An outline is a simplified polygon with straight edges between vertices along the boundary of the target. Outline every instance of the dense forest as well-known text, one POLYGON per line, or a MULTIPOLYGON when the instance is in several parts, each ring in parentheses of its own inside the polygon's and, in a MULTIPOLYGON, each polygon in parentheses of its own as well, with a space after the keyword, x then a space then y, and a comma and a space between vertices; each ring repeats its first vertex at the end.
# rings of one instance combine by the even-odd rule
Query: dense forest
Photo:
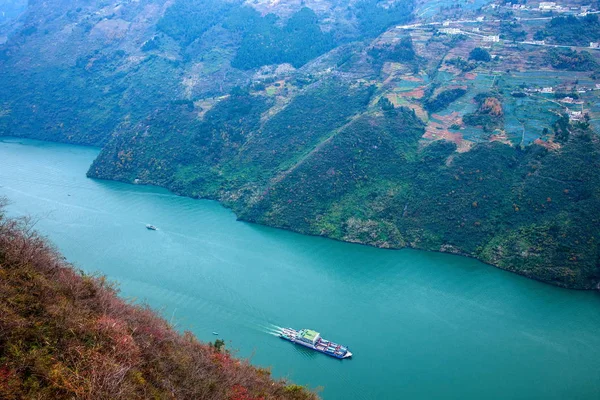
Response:
POLYGON ((589 14, 580 18, 571 15, 555 17, 550 20, 542 30, 536 32, 534 36, 535 40, 546 40, 550 39, 555 44, 581 46, 587 47, 592 42, 600 41, 600 23, 597 14, 589 14))
POLYGON ((289 63, 296 67, 300 67, 309 61, 334 47, 334 39, 331 33, 323 33, 319 27, 317 15, 310 8, 303 8, 288 20, 283 28, 277 27, 275 18, 258 18, 245 20, 247 21, 257 21, 249 27, 237 25, 238 29, 245 34, 238 52, 232 63, 234 67, 242 69, 250 69, 264 65, 273 64, 289 63))
POLYGON ((599 68, 598 63, 592 58, 590 53, 585 51, 578 52, 570 49, 551 49, 548 53, 547 58, 550 65, 554 68, 563 70, 578 71, 592 71, 599 68))
POLYGON ((158 23, 157 28, 183 45, 188 46, 211 28, 220 24, 226 29, 241 37, 241 43, 232 62, 233 67, 245 70, 271 64, 289 63, 296 67, 300 67, 309 61, 333 48, 337 44, 350 39, 359 39, 377 36, 391 25, 409 20, 413 5, 412 1, 400 1, 389 7, 381 7, 378 0, 366 0, 356 3, 354 12, 360 28, 357 33, 348 37, 337 37, 336 32, 323 32, 320 26, 319 18, 311 8, 303 7, 282 24, 274 13, 262 16, 254 9, 239 2, 225 2, 218 0, 209 0, 201 7, 196 7, 193 0, 177 0, 167 11, 158 23))
POLYGON ((356 8, 356 17, 359 22, 359 29, 362 37, 373 37, 377 36, 387 29, 389 26, 409 21, 414 7, 414 1, 387 2, 379 0, 362 0, 357 3, 356 8))

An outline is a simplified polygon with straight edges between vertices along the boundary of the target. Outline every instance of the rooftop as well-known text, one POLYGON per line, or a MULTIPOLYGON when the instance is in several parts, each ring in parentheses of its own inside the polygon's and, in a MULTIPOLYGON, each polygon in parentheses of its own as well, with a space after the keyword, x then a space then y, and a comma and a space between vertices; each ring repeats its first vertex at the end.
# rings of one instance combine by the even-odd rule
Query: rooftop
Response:
POLYGON ((319 333, 313 330, 307 329, 305 329, 300 332, 300 336, 305 339, 307 339, 311 341, 314 341, 315 339, 319 334, 319 333))

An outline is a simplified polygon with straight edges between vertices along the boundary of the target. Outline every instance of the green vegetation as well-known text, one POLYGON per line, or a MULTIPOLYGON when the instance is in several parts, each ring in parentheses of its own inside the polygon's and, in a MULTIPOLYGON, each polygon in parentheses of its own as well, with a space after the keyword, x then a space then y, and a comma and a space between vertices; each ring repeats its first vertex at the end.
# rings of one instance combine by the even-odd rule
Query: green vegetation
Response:
POLYGON ((460 70, 464 72, 468 72, 471 71, 477 67, 477 63, 474 62, 470 62, 460 57, 456 57, 451 59, 445 60, 445 64, 451 65, 454 66, 460 70))
POLYGON ((368 52, 368 55, 373 58, 375 65, 380 69, 384 62, 394 62, 403 63, 409 65, 415 74, 419 69, 419 59, 415 52, 411 38, 408 36, 403 38, 397 43, 393 45, 387 44, 383 46, 371 48, 368 52))
POLYGON ((526 39, 527 33, 526 31, 522 29, 522 25, 516 22, 512 21, 513 22, 502 22, 500 25, 500 37, 505 40, 522 41, 526 39))
POLYGON ((236 359, 223 349, 223 340, 210 345, 202 344, 189 332, 179 333, 163 319, 146 307, 130 303, 118 297, 116 289, 102 277, 86 275, 73 269, 46 241, 35 233, 28 221, 7 219, 0 209, 0 398, 8 400, 43 398, 60 399, 87 398, 110 399, 225 399, 229 400, 272 399, 316 399, 315 395, 299 386, 271 378, 267 370, 253 367, 248 362, 236 359))
POLYGON ((469 60, 479 61, 483 62, 487 62, 491 61, 491 56, 489 52, 485 49, 479 47, 475 47, 469 54, 469 60))
POLYGON ((474 99, 478 106, 477 110, 473 113, 465 114, 462 121, 467 125, 472 126, 481 126, 485 132, 491 132, 496 129, 502 127, 504 123, 504 114, 501 101, 499 97, 488 93, 483 93, 477 95, 474 99))
POLYGON ((323 33, 319 27, 317 15, 311 9, 304 7, 290 18, 282 29, 277 26, 277 19, 272 15, 261 18, 255 10, 245 12, 257 14, 239 23, 230 22, 231 26, 244 33, 244 37, 235 58, 232 62, 232 66, 242 69, 250 69, 264 65, 271 64, 289 63, 296 67, 300 67, 312 59, 324 53, 334 47, 333 36, 329 33, 323 33))
POLYGON ((395 182, 406 170, 406 162, 417 149, 419 139, 423 132, 421 123, 415 116, 413 111, 403 108, 394 109, 387 106, 383 115, 379 117, 361 116, 353 121, 291 169, 285 172, 268 187, 259 201, 247 209, 241 210, 240 215, 245 219, 309 233, 331 236, 342 239, 346 230, 349 240, 385 246, 385 242, 397 244, 402 238, 396 228, 388 223, 373 222, 373 230, 364 231, 357 225, 356 230, 344 228, 351 217, 360 220, 369 209, 358 206, 370 196, 373 190, 384 190, 388 186, 395 187, 395 182))
POLYGON ((574 71, 591 71, 599 67, 597 63, 592 57, 590 53, 586 51, 577 52, 570 49, 551 49, 547 54, 547 59, 549 63, 553 68, 574 71))
POLYGON ((553 18, 548 22, 544 29, 535 33, 534 39, 539 40, 551 39, 555 43, 563 45, 583 46, 587 47, 590 42, 595 42, 600 41, 600 23, 596 14, 589 14, 584 17, 580 18, 571 15, 567 16, 561 16, 553 18))
POLYGON ((414 0, 404 0, 392 3, 380 0, 362 0, 355 5, 356 9, 356 17, 358 21, 360 34, 363 38, 375 37, 382 33, 391 25, 404 23, 409 21, 412 17, 412 12, 414 8, 414 0))
POLYGON ((552 128, 555 141, 561 143, 565 143, 569 140, 571 133, 572 127, 570 123, 569 116, 566 114, 562 114, 558 120, 553 123, 552 128))
POLYGON ((442 110, 449 106, 453 102, 467 93, 466 89, 460 88, 450 89, 442 91, 433 98, 428 98, 424 103, 425 109, 431 112, 437 112, 442 110))
MULTIPOLYGON (((177 0, 167 11, 157 25, 157 29, 179 41, 183 46, 187 46, 200 37, 211 28, 220 25, 242 37, 241 44, 231 65, 237 68, 245 70, 271 64, 290 63, 296 67, 300 67, 309 61, 334 47, 333 34, 321 32, 317 15, 309 8, 303 7, 287 21, 284 27, 280 27, 276 16, 272 14, 263 17, 254 9, 235 2, 230 3, 218 0, 207 1, 200 7, 192 0, 177 0)), ((145 46, 154 48, 155 44, 147 42, 145 46)))
POLYGON ((151 127, 143 136, 137 130, 141 126, 134 126, 108 143, 90 169, 91 176, 131 181, 135 178, 169 187, 178 193, 203 197, 219 197, 223 191, 236 188, 250 181, 259 186, 272 176, 273 171, 286 169, 300 159, 321 141, 325 139, 357 112, 365 109, 375 88, 363 84, 353 88, 336 79, 317 84, 298 96, 286 107, 261 124, 259 119, 269 106, 268 100, 261 96, 254 96, 243 90, 235 90, 227 100, 221 102, 208 112, 202 122, 196 121, 193 115, 183 116, 178 108, 170 107, 146 122, 151 127))
POLYGON ((584 165, 600 167, 600 142, 591 132, 571 127, 572 134, 560 152, 550 152, 535 144, 522 150, 499 143, 482 143, 466 153, 456 155, 454 144, 440 140, 418 151, 418 143, 422 130, 410 111, 400 109, 381 117, 363 117, 356 120, 290 172, 276 180, 250 208, 239 211, 243 219, 308 233, 384 247, 412 247, 469 254, 495 265, 531 277, 567 287, 592 288, 600 281, 600 271, 597 262, 600 252, 597 208, 600 204, 597 174, 587 174, 584 165), (446 162, 452 154, 452 163, 446 162))
MULTIPOLYGON (((423 124, 410 109, 395 106, 388 100, 380 97, 375 108, 364 114, 373 89, 368 86, 348 86, 336 80, 311 87, 286 107, 261 124, 257 118, 266 103, 256 109, 243 107, 231 117, 226 117, 242 99, 234 100, 234 95, 207 113, 203 124, 212 124, 212 132, 238 132, 236 120, 245 126, 237 144, 231 144, 229 134, 208 135, 209 128, 193 125, 165 138, 166 129, 151 130, 143 140, 135 133, 107 146, 90 170, 90 176, 109 177, 164 185, 182 194, 217 199, 231 207, 241 219, 310 234, 390 248, 411 247, 467 254, 512 271, 561 286, 583 288, 593 288, 600 280, 597 260, 600 253, 597 209, 600 205, 598 176, 584 172, 600 167, 600 141, 586 127, 567 124, 568 136, 559 139, 563 147, 556 152, 535 144, 520 148, 496 142, 476 144, 468 153, 456 153, 455 143, 437 141, 423 147, 419 145, 424 131, 423 124), (159 146, 155 146, 154 134, 162 138, 159 146)), ((479 109, 464 119, 489 131, 502 126, 504 117, 499 93, 484 93, 475 97, 479 109)), ((243 96, 249 105, 260 100, 241 90, 236 96, 243 96)), ((154 120, 150 126, 157 127, 168 123, 154 120)))
POLYGON ((157 29, 177 40, 184 45, 188 45, 216 24, 221 23, 231 10, 235 7, 233 2, 231 3, 219 0, 204 0, 200 8, 195 0, 178 0, 166 10, 164 16, 157 22, 157 29))

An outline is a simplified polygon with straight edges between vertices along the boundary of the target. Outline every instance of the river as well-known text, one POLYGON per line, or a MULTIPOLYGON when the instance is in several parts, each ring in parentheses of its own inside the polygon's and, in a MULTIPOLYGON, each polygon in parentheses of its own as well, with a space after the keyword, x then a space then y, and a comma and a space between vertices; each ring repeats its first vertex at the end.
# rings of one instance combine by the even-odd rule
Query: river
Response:
POLYGON ((122 296, 149 304, 180 329, 192 330, 201 340, 226 339, 227 346, 256 365, 272 367, 273 374, 313 388, 321 387, 323 399, 600 399, 600 294, 567 290, 530 280, 463 257, 412 250, 384 250, 312 237, 236 221, 235 215, 215 202, 179 197, 159 188, 88 179, 85 174, 98 149, 17 139, 5 138, 0 141, 0 195, 10 199, 10 215, 32 215, 37 221, 36 228, 50 239, 70 261, 86 272, 98 272, 119 283, 122 296), (272 334, 276 327, 316 328, 324 337, 347 345, 355 355, 350 360, 337 360, 287 343, 272 334), (157 225, 158 231, 146 230, 146 223, 157 225))

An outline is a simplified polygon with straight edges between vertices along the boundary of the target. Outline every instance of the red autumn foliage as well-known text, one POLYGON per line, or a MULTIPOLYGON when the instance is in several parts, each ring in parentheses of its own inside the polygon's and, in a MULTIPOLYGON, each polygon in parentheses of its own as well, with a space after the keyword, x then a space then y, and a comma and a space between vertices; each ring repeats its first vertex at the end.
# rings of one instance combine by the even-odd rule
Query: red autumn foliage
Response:
POLYGON ((118 297, 115 288, 102 277, 87 275, 77 271, 35 231, 27 220, 6 219, 0 203, 0 399, 147 399, 291 399, 317 399, 315 394, 281 380, 274 380, 261 369, 257 369, 244 360, 240 361, 216 347, 201 343, 189 332, 181 334, 149 308, 128 302, 118 297))
POLYGON ((489 114, 496 117, 500 117, 503 116, 503 111, 501 103, 497 98, 493 97, 489 97, 485 99, 480 108, 480 111, 483 113, 489 114))

